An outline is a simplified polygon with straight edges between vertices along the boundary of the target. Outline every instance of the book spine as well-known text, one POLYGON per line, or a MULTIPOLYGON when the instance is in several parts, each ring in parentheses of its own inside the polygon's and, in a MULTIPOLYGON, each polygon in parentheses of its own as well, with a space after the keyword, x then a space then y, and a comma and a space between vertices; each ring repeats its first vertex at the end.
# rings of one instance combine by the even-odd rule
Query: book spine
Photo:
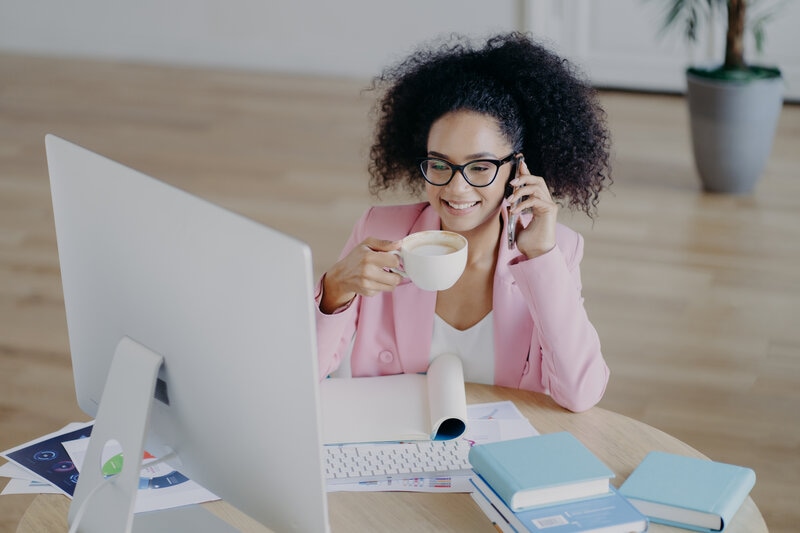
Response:
POLYGON ((731 520, 749 494, 755 483, 756 479, 756 474, 752 469, 741 467, 740 473, 728 487, 721 497, 719 505, 715 507, 714 512, 721 517, 723 530, 731 520))
POLYGON ((506 527, 516 533, 523 533, 531 531, 523 525, 516 516, 505 504, 498 494, 479 476, 470 480, 476 491, 472 496, 478 495, 487 502, 502 520, 504 524, 500 525, 500 529, 505 531, 506 527))
POLYGON ((661 518, 652 517, 648 517, 649 521, 653 523, 657 523, 673 527, 685 529, 707 533, 717 533, 722 530, 713 530, 706 528, 701 527, 690 524, 679 522, 661 518))
POLYGON ((508 507, 513 508, 512 500, 514 495, 519 489, 512 481, 513 477, 493 456, 484 454, 482 449, 473 447, 470 451, 470 455, 469 459, 473 468, 483 479, 502 499, 508 507))
POLYGON ((481 490, 477 489, 471 495, 474 501, 492 523, 492 524, 500 533, 520 533, 515 529, 513 528, 506 518, 502 516, 495 506, 481 490))

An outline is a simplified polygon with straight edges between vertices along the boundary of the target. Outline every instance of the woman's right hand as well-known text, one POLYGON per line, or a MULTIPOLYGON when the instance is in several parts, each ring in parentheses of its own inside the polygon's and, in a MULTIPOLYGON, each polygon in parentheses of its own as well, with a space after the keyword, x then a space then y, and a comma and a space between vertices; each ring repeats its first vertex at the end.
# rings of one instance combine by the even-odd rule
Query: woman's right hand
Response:
POLYGON ((322 312, 329 314, 349 303, 357 295, 372 296, 380 292, 392 291, 403 280, 402 276, 388 270, 399 268, 399 256, 387 252, 398 250, 401 245, 401 241, 389 241, 368 237, 353 249, 343 258, 332 266, 322 280, 322 296, 319 307, 322 312))

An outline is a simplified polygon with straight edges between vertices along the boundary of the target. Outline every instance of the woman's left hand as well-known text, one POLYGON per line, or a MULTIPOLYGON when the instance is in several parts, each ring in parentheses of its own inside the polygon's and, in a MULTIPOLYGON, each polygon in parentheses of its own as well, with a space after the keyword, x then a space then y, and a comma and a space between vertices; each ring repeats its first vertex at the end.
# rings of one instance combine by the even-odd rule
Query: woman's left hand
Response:
POLYGON ((553 199, 543 177, 531 175, 527 166, 523 160, 520 164, 518 176, 509 183, 514 187, 514 193, 508 198, 511 206, 509 214, 517 214, 516 244, 519 250, 529 259, 545 254, 555 247, 556 241, 555 234, 558 210, 558 206, 553 199), (528 210, 534 215, 527 227, 523 227, 520 216, 524 210, 528 210), (518 205, 515 205, 518 199, 521 199, 518 205))

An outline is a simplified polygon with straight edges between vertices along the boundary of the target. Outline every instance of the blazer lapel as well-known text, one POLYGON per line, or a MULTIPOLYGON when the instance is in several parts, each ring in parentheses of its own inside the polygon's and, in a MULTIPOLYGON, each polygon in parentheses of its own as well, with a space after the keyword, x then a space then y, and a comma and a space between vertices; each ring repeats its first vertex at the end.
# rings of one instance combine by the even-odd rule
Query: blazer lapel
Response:
POLYGON ((395 338, 402 368, 405 373, 417 373, 426 372, 429 364, 431 343, 433 330, 433 316, 435 312, 436 292, 421 290, 408 280, 394 289, 395 338))
MULTIPOLYGON (((518 290, 509 265, 525 257, 515 248, 509 250, 504 237, 500 244, 493 288, 493 316, 495 363, 495 384, 510 387, 518 387, 527 363, 527 353, 530 349, 531 336, 528 332, 533 331, 533 322, 525 301, 518 290)), ((503 238, 506 234, 507 210, 502 208, 503 230, 503 238)))
MULTIPOLYGON (((406 279, 393 291, 393 305, 396 343, 402 367, 405 373, 415 373, 426 372, 429 365, 436 299, 436 292, 419 289, 410 280, 406 279)), ((409 230, 409 234, 415 232, 441 228, 441 222, 435 211, 428 205, 409 230)))

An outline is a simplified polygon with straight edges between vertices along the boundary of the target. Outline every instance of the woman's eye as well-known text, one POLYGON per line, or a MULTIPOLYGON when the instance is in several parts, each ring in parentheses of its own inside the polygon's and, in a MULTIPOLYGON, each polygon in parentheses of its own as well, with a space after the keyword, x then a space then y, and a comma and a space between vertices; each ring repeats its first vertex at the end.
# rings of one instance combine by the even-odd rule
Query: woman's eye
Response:
POLYGON ((491 171, 492 166, 484 163, 476 163, 469 166, 468 169, 470 173, 486 173, 491 171))
POLYGON ((439 172, 444 171, 448 171, 450 167, 449 166, 449 165, 442 161, 431 161, 429 164, 429 168, 432 170, 439 172))

